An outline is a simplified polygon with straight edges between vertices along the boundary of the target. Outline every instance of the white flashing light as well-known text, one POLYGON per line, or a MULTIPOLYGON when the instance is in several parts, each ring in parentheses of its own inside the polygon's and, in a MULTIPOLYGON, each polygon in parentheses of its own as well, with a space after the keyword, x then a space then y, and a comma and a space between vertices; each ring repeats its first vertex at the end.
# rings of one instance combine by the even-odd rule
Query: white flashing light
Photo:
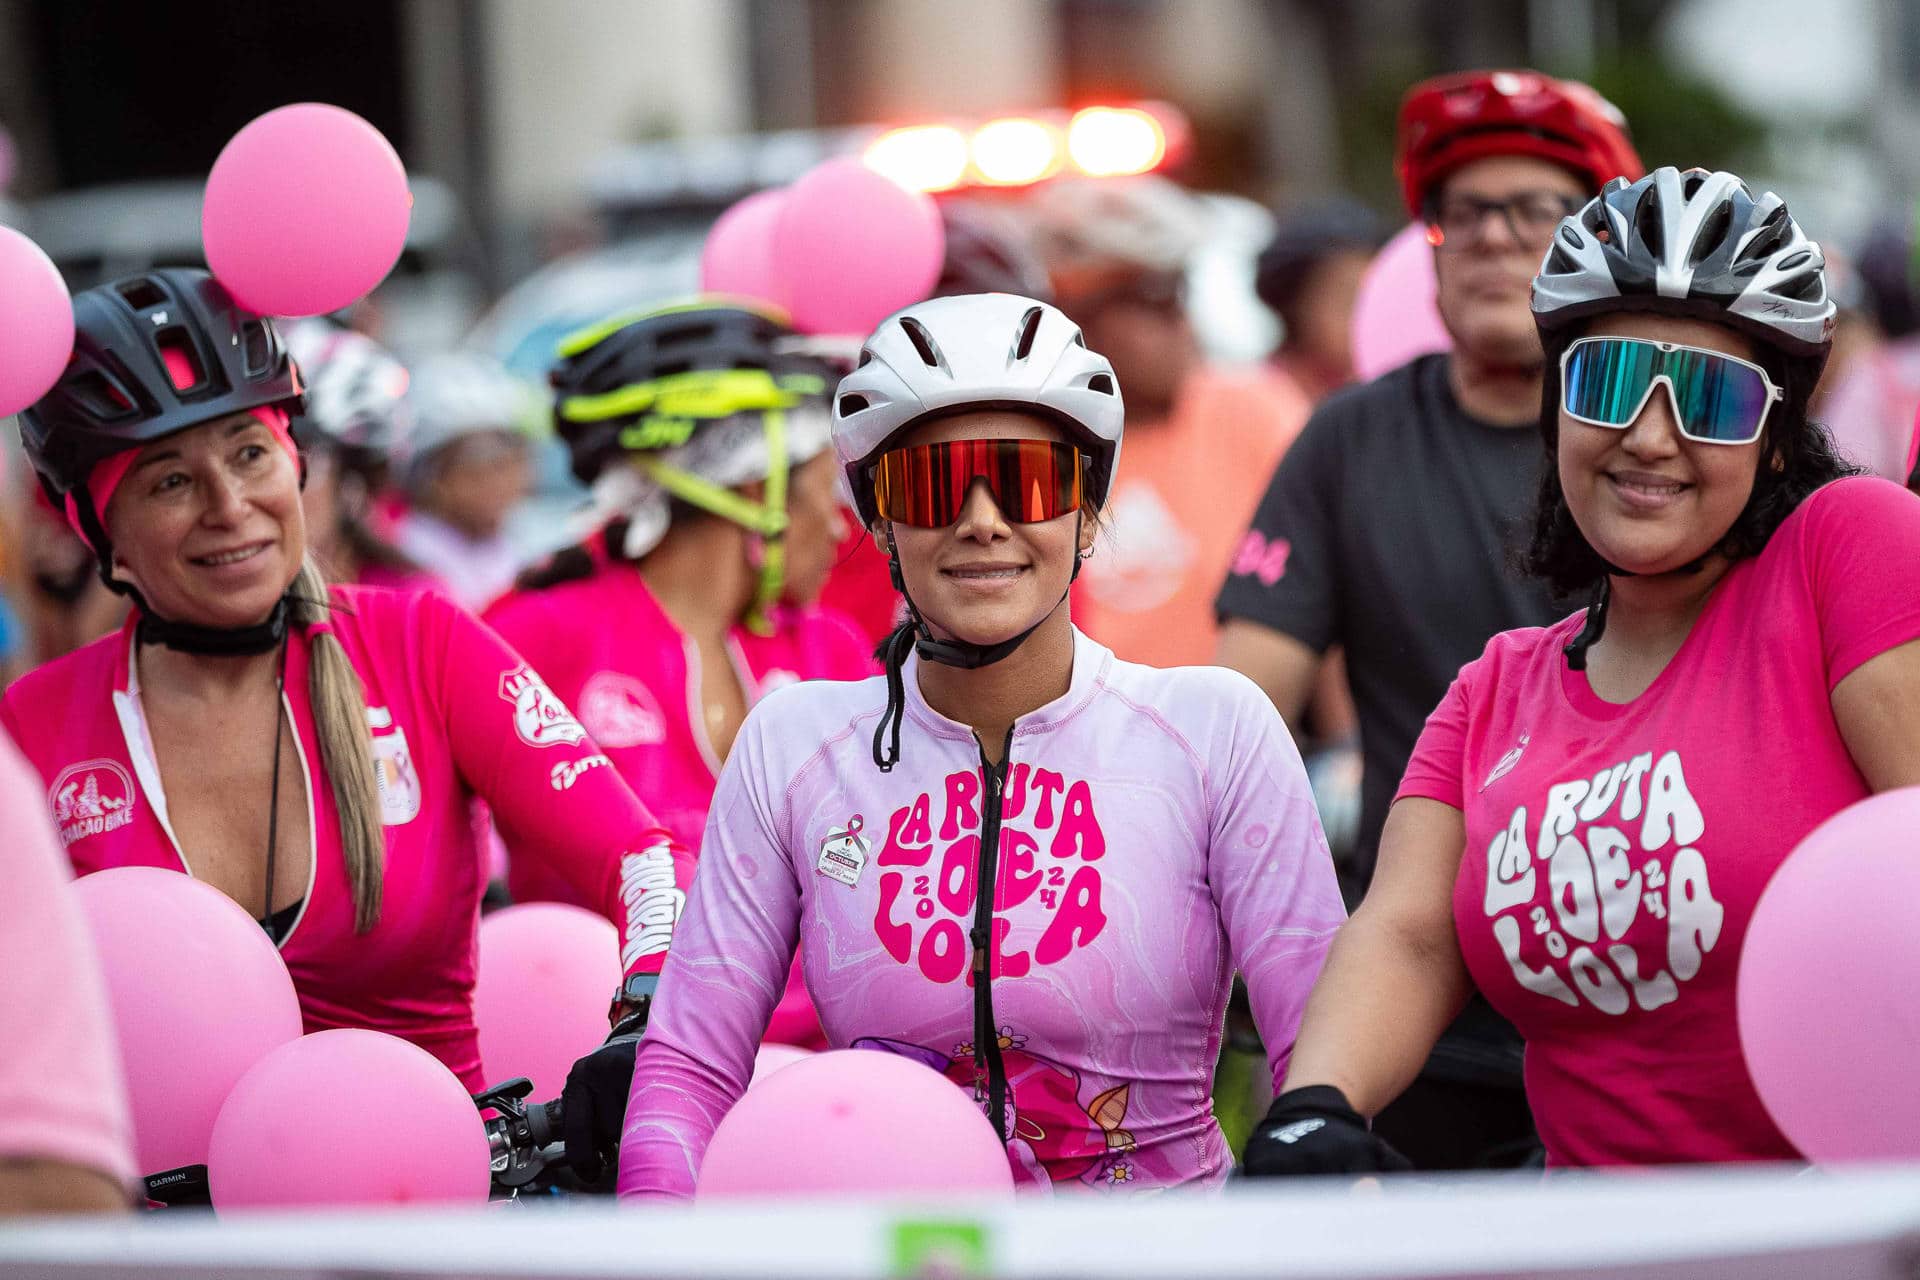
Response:
POLYGON ((1092 107, 1076 112, 1068 128, 1067 149, 1076 168, 1091 176, 1119 176, 1146 173, 1159 165, 1166 156, 1167 144, 1166 131, 1158 119, 1149 112, 1136 108, 1092 107))
POLYGON ((974 133, 971 145, 973 167, 983 182, 990 185, 1011 186, 1030 184, 1050 176, 1060 168, 1062 159, 1061 141, 1057 130, 1038 120, 1022 117, 1009 117, 989 122, 974 133))
POLYGON ((966 177, 969 154, 967 138, 958 129, 945 125, 923 125, 893 129, 877 138, 866 147, 862 160, 868 167, 906 187, 926 192, 946 191, 958 186, 966 177))

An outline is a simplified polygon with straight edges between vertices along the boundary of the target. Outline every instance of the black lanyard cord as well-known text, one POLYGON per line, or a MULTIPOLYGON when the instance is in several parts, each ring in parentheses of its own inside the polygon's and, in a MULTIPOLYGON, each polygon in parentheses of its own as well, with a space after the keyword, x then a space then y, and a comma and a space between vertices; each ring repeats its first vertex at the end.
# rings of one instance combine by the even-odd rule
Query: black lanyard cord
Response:
POLYGON ((282 743, 285 724, 283 705, 287 656, 287 646, 283 637, 281 647, 273 707, 275 726, 265 873, 265 897, 263 921, 270 937, 277 945, 282 939, 276 933, 274 914, 274 882, 277 857, 277 815, 282 743))

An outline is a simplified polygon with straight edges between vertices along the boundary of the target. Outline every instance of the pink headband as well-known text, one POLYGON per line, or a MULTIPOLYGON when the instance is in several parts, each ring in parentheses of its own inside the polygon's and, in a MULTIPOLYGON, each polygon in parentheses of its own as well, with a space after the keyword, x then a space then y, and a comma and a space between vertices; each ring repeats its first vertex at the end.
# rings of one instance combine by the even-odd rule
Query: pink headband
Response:
MULTIPOLYGON (((111 498, 138 455, 138 449, 128 449, 103 459, 94 466, 85 483, 96 515, 104 526, 105 514, 111 498)), ((277 404, 249 409, 248 413, 268 428, 273 437, 298 465, 298 450, 290 435, 290 414, 277 404)), ((176 389, 191 386, 199 379, 184 351, 167 347, 161 352, 176 389)), ((81 525, 73 495, 66 497, 64 514, 70 527, 86 541, 87 536, 81 525)))

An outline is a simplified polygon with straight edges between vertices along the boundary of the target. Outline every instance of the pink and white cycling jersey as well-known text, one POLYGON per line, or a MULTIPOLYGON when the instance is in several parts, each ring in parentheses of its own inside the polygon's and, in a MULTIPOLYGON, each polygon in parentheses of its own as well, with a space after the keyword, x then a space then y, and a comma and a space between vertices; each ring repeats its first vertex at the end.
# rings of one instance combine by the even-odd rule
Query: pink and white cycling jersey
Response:
MULTIPOLYGON (((653 805, 656 815, 678 843, 697 853, 721 767, 700 714, 700 663, 698 651, 659 606, 638 571, 623 563, 600 566, 591 577, 506 596, 488 611, 485 619, 538 669, 579 718, 623 778, 653 805)), ((804 679, 861 679, 876 671, 869 645, 854 625, 835 610, 777 607, 772 611, 773 633, 763 637, 736 625, 727 640, 735 672, 750 704, 773 690, 804 679)), ((768 1031, 769 1040, 807 1045, 819 1043, 819 1026, 796 973, 768 1031)), ((513 859, 508 880, 515 901, 580 901, 576 892, 542 863, 513 859)))
MULTIPOLYGON (((1282 1078, 1306 998, 1344 912, 1300 757, 1267 698, 1246 678, 1221 668, 1156 669, 1123 662, 1078 632, 1069 692, 1017 722, 1004 768, 989 974, 1015 1135, 1007 1151, 1017 1181, 1030 1186, 1152 1187, 1221 1181, 1232 1159, 1211 1111, 1210 1088, 1234 968, 1245 976, 1275 1081, 1282 1078)), ((987 780, 972 731, 933 712, 919 692, 917 658, 907 664, 900 766, 882 774, 871 757, 874 728, 886 701, 885 679, 800 685, 767 697, 745 722, 715 794, 699 870, 637 1059, 621 1157, 621 1195, 689 1195, 714 1127, 741 1093, 796 942, 830 1044, 910 1055, 970 1087, 976 1078, 968 939, 987 780)))
MULTIPOLYGON (((486 874, 470 816, 475 796, 485 800, 518 849, 547 861, 621 928, 624 963, 629 972, 660 968, 693 864, 612 769, 562 701, 496 634, 438 594, 336 586, 331 625, 364 685, 386 836, 382 917, 370 933, 356 934, 336 811, 320 762, 307 681, 307 636, 290 630, 284 701, 305 770, 312 837, 311 876, 302 910, 281 944, 309 1030, 360 1026, 401 1036, 433 1052, 472 1089, 483 1084, 472 1005, 478 908, 486 874)), ((191 857, 176 844, 140 697, 131 619, 125 629, 23 676, 0 697, 0 718, 39 772, 69 857, 80 874, 131 864, 191 871, 191 857)))

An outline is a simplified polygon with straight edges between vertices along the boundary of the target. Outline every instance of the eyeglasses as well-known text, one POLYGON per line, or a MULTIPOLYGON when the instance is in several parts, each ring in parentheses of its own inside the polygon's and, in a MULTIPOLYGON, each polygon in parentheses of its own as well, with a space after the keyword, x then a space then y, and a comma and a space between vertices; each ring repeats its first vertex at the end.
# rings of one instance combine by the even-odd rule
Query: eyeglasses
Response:
POLYGON ((943 528, 957 521, 975 481, 984 481, 1000 512, 1012 523, 1043 522, 1081 509, 1082 502, 1083 455, 1071 445, 1055 441, 1024 439, 965 439, 895 449, 882 455, 873 468, 874 504, 881 518, 916 527, 943 528))
POLYGON ((1578 339, 1561 357, 1562 407, 1569 417, 1592 426, 1625 430, 1638 418, 1658 384, 1664 383, 1682 436, 1701 443, 1740 445, 1757 441, 1773 402, 1784 396, 1762 367, 1734 356, 1704 348, 1621 337, 1597 336, 1578 339))
POLYGON ((1446 196, 1431 209, 1428 220, 1429 240, 1434 246, 1465 247, 1479 237, 1489 213, 1499 213, 1512 237, 1524 246, 1545 240, 1564 217, 1578 209, 1583 202, 1577 198, 1550 191, 1527 191, 1502 199, 1490 199, 1464 194, 1446 196))

